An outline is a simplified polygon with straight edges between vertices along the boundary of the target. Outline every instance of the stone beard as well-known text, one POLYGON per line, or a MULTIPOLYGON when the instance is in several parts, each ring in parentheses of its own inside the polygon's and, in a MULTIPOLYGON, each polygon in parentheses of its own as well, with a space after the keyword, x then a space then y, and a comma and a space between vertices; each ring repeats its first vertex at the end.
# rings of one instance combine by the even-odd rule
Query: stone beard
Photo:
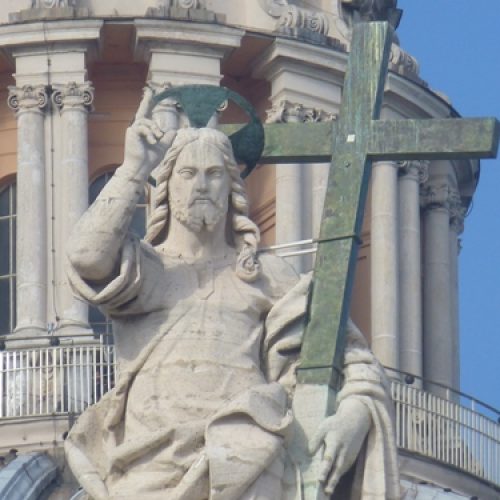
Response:
MULTIPOLYGON (((69 248, 68 276, 75 293, 112 317, 119 371, 116 387, 80 416, 65 442, 68 461, 78 480, 93 499, 192 500, 294 500, 300 497, 300 475, 288 446, 295 426, 291 408, 305 316, 310 276, 299 277, 285 261, 273 255, 256 256, 259 229, 247 218, 248 204, 228 138, 214 129, 180 129, 159 168, 157 202, 147 237, 155 246, 140 241, 127 233, 140 186, 162 158, 145 167, 146 146, 141 133, 147 130, 161 141, 164 135, 152 122, 140 116, 128 131, 125 161, 78 224, 69 248), (230 242, 225 236, 232 228, 230 242)), ((320 439, 334 455, 342 447, 350 452, 342 469, 324 475, 325 490, 331 491, 366 443, 365 472, 358 481, 359 499, 394 500, 398 498, 397 461, 392 441, 391 404, 384 375, 358 330, 350 323, 344 373, 346 382, 338 397, 339 407, 320 439), (379 476, 374 482, 366 471, 372 467, 379 476)))
POLYGON ((173 194, 170 199, 170 207, 172 215, 180 222, 184 224, 190 229, 196 232, 200 232, 204 226, 208 231, 212 231, 217 223, 226 215, 227 205, 220 201, 206 198, 196 198, 187 204, 179 197, 173 194))

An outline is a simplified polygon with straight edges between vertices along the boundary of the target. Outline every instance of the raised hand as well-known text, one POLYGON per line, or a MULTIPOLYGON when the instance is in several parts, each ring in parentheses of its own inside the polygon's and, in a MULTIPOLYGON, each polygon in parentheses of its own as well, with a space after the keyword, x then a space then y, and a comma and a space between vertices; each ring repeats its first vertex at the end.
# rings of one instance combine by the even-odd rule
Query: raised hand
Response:
POLYGON ((356 460, 371 425, 371 418, 367 407, 361 402, 355 398, 348 398, 342 402, 336 414, 325 419, 312 439, 309 448, 310 454, 322 453, 322 461, 318 480, 323 483, 325 492, 330 495, 334 492, 336 486, 341 477, 349 470, 356 460))
POLYGON ((153 90, 147 87, 144 91, 144 95, 137 112, 134 121, 131 126, 127 129, 125 141, 125 163, 133 165, 142 169, 146 169, 148 173, 152 171, 162 159, 170 146, 175 135, 175 131, 171 130, 167 131, 161 130, 157 123, 151 119, 151 113, 154 105, 153 100, 154 95, 153 90))

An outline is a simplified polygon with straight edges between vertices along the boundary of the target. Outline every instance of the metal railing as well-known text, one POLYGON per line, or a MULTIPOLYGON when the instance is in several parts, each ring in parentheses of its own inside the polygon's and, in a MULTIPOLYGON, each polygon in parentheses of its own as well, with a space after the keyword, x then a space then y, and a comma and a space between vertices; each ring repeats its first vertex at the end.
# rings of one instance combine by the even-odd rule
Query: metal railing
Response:
MULTIPOLYGON (((478 477, 496 486, 500 486, 500 426, 498 422, 474 409, 478 404, 478 400, 469 400, 470 407, 463 406, 457 402, 467 400, 468 396, 450 390, 451 397, 447 398, 431 393, 415 386, 392 380, 391 384, 392 396, 395 403, 397 444, 400 449, 425 456, 478 477)), ((482 404, 488 410, 493 410, 488 405, 482 404)))
MULTIPOLYGON (((400 449, 425 456, 478 477, 500 487, 500 425, 492 418, 478 412, 479 401, 470 398, 467 407, 458 403, 465 400, 466 395, 450 390, 444 397, 423 390, 411 379, 412 384, 401 382, 405 375, 393 372, 392 395, 396 410, 397 445, 400 449)), ((101 344, 81 347, 68 346, 48 347, 16 351, 0 351, 0 418, 47 416, 82 412, 86 407, 98 401, 114 384, 116 367, 115 363, 114 346, 101 344)), ((500 415, 494 408, 483 404, 482 409, 500 415)))
POLYGON ((52 347, 0 352, 0 418, 7 417, 44 416, 59 414, 80 413, 88 406, 96 402, 114 385, 115 369, 114 347, 109 345, 89 345, 91 346, 52 347))

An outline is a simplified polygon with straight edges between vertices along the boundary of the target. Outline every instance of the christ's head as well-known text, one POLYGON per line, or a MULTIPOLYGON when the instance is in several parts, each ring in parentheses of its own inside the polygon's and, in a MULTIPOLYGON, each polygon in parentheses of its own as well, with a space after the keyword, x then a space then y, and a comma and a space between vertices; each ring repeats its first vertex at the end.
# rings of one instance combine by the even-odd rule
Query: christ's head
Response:
POLYGON ((258 265, 256 261, 256 253, 259 236, 259 229, 248 217, 248 200, 237 163, 234 158, 231 143, 226 135, 212 128, 185 128, 178 131, 174 140, 164 159, 158 168, 156 177, 158 184, 154 194, 154 208, 148 226, 146 240, 154 244, 161 244, 168 235, 169 224, 172 217, 193 232, 212 231, 220 224, 225 224, 228 243, 235 246, 238 251, 237 273, 244 280, 251 281, 258 276, 258 265))

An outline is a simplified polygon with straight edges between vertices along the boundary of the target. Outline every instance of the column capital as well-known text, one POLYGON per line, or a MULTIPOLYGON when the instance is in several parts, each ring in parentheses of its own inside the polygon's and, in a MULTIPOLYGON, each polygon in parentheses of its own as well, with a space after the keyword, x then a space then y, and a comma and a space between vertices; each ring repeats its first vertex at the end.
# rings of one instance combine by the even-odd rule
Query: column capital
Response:
POLYGON ((420 202, 421 200, 421 206, 424 210, 429 209, 439 209, 439 208, 447 210, 450 216, 450 223, 453 219, 457 221, 464 218, 466 210, 463 206, 460 194, 457 189, 453 188, 447 183, 442 181, 439 183, 435 181, 427 184, 421 191, 420 202))
POLYGON ((464 223, 467 210, 463 204, 458 190, 452 190, 450 197, 450 209, 450 226, 453 231, 458 235, 464 232, 464 223))
POLYGON ((17 112, 29 110, 44 110, 48 103, 48 98, 47 87, 44 85, 38 85, 34 86, 30 85, 25 85, 21 87, 9 86, 8 103, 9 108, 17 112))
MULTIPOLYGON (((147 87, 152 90, 154 95, 157 95, 166 90, 173 88, 174 85, 170 82, 167 81, 163 82, 157 82, 151 79, 149 79, 146 83, 145 91, 147 87)), ((169 97, 169 98, 164 99, 156 105, 155 110, 160 109, 164 111, 174 111, 178 112, 181 111, 180 103, 173 98, 169 97)))
POLYGON ((273 105, 271 109, 267 111, 267 123, 283 123, 326 122, 336 120, 336 115, 317 108, 307 107, 299 103, 295 103, 287 100, 281 100, 273 105))
POLYGON ((92 86, 91 82, 86 82, 82 84, 74 82, 70 82, 66 84, 54 86, 54 91, 52 95, 52 101, 59 110, 68 109, 83 109, 90 110, 92 104, 94 99, 94 89, 92 86))
POLYGON ((429 170, 430 162, 426 160, 410 160, 408 161, 404 161, 398 162, 400 169, 400 175, 403 177, 409 178, 421 184, 425 183, 429 177, 429 170))

